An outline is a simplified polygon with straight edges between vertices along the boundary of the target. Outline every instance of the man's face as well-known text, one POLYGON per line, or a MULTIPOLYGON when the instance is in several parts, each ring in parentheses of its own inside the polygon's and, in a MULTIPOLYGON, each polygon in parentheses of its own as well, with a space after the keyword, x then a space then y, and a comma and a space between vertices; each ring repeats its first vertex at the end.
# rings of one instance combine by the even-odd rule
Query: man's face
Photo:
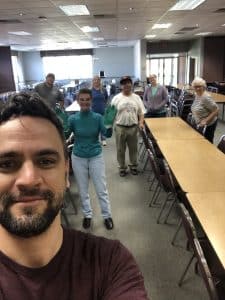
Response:
POLYGON ((52 86, 54 83, 54 77, 52 76, 48 76, 47 78, 46 76, 46 81, 47 85, 52 86))
POLYGON ((157 84, 157 80, 156 76, 152 75, 151 76, 150 74, 149 79, 150 84, 154 84, 153 85, 157 84))
POLYGON ((58 214, 63 202, 63 197, 66 186, 68 167, 64 155, 62 141, 54 125, 47 120, 42 118, 23 117, 12 119, 0 125, 0 137, 1 141, 0 154, 0 223, 9 233, 22 237, 30 237, 38 235, 45 231, 50 225, 58 214))
POLYGON ((121 86, 123 94, 128 95, 130 95, 132 91, 132 83, 130 82, 126 82, 121 85, 121 86))
POLYGON ((92 83, 94 88, 99 88, 101 84, 101 82, 100 78, 96 76, 96 77, 93 78, 92 83))
POLYGON ((78 102, 80 106, 81 111, 86 111, 90 110, 91 104, 91 96, 89 94, 83 93, 81 94, 80 94, 78 98, 78 102))

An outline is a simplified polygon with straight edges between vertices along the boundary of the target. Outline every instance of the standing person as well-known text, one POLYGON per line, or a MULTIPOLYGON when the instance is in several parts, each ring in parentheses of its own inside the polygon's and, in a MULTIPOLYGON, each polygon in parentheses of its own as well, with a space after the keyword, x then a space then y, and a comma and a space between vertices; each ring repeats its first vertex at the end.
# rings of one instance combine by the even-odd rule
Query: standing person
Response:
POLYGON ((80 89, 77 97, 80 107, 80 111, 73 115, 69 119, 69 125, 70 131, 74 133, 75 140, 72 157, 72 165, 78 186, 81 200, 84 217, 83 222, 83 227, 86 229, 91 226, 92 215, 93 215, 88 191, 89 181, 89 177, 91 178, 94 184, 101 208, 101 211, 105 227, 109 230, 113 229, 113 221, 111 215, 110 203, 106 184, 105 167, 101 145, 98 138, 100 133, 106 135, 107 135, 107 130, 104 126, 103 121, 103 117, 99 114, 95 113, 91 109, 92 91, 88 89, 80 89))
POLYGON ((206 87, 207 87, 205 80, 199 77, 197 77, 193 80, 192 85, 196 94, 195 99, 193 103, 191 108, 192 114, 192 116, 196 124, 203 127, 207 125, 204 136, 208 140, 212 143, 213 143, 214 134, 217 124, 217 118, 219 109, 216 103, 206 91, 206 87))
POLYGON ((57 101, 59 103, 62 108, 63 108, 64 104, 64 100, 63 95, 59 90, 54 84, 55 79, 55 75, 52 73, 48 73, 50 74, 47 74, 45 82, 39 84, 35 86, 34 91, 37 92, 44 102, 45 102, 53 109, 55 109, 57 101))
POLYGON ((150 86, 146 87, 143 97, 143 101, 146 109, 147 111, 145 115, 145 117, 165 117, 166 115, 166 108, 165 106, 168 100, 168 93, 165 87, 157 83, 157 75, 153 74, 149 76, 149 78, 150 86))
POLYGON ((131 254, 120 242, 106 239, 70 229, 65 229, 61 226, 60 213, 68 180, 68 156, 62 126, 55 114, 40 98, 37 94, 31 95, 23 93, 19 93, 5 103, 1 109, 0 120, 0 137, 1 141, 0 156, 0 292, 0 299, 15 300, 66 300, 70 299, 83 300, 97 299, 102 300, 125 300, 134 299, 147 300, 143 278, 135 261, 131 254))
POLYGON ((120 83, 122 91, 118 94, 112 99, 111 105, 116 107, 117 113, 115 120, 115 130, 116 140, 117 154, 117 158, 119 165, 119 173, 121 177, 127 176, 127 168, 126 164, 125 159, 126 146, 128 146, 129 152, 130 164, 129 165, 131 174, 136 175, 138 174, 137 167, 137 154, 138 132, 138 127, 143 128, 144 126, 144 108, 143 103, 140 97, 132 92, 132 80, 129 76, 121 77, 120 83))
MULTIPOLYGON (((105 110, 108 98, 108 95, 106 89, 103 88, 101 84, 101 80, 99 76, 94 76, 92 82, 92 109, 93 111, 102 115, 104 115, 105 110)), ((101 141, 103 146, 105 146, 107 145, 106 141, 106 137, 102 134, 101 135, 101 141)))

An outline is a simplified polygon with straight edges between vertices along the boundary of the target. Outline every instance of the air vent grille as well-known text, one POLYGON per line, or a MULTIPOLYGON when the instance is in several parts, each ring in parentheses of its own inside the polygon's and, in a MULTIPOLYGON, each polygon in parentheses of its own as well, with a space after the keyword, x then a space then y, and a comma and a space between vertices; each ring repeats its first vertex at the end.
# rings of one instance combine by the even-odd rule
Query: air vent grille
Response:
POLYGON ((194 27, 184 27, 178 31, 191 31, 196 29, 200 27, 197 26, 192 26, 194 27))
POLYGON ((225 13, 225 8, 221 8, 219 9, 218 9, 215 11, 213 12, 218 13, 225 13))
POLYGON ((93 15, 94 18, 99 19, 115 19, 116 17, 116 15, 112 14, 97 14, 93 15))
POLYGON ((11 24, 22 23, 22 21, 17 19, 0 19, 0 24, 11 24))

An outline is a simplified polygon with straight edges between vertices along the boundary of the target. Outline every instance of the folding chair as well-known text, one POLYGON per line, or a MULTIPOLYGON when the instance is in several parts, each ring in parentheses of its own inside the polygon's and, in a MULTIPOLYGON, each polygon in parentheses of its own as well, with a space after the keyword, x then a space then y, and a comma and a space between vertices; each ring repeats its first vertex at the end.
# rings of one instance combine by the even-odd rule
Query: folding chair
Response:
POLYGON ((220 151, 222 151, 225 155, 225 135, 222 135, 220 138, 219 142, 217 146, 220 151))

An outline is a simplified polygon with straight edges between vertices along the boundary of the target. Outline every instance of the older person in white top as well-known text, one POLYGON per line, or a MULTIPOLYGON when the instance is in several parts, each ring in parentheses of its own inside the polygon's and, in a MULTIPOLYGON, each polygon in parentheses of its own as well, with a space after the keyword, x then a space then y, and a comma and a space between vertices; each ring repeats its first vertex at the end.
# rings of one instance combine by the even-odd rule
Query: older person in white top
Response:
POLYGON ((197 77, 193 80, 192 85, 193 89, 194 88, 196 94, 195 99, 191 108, 193 118, 196 124, 200 126, 204 126, 207 125, 205 133, 205 137, 212 143, 213 143, 214 134, 217 124, 217 120, 218 112, 219 110, 217 105, 210 95, 206 90, 206 84, 205 80, 199 77, 197 77))
POLYGON ((125 159, 126 146, 128 146, 130 162, 129 166, 131 174, 136 175, 138 174, 137 167, 137 146, 138 140, 137 136, 138 132, 138 127, 143 128, 144 126, 144 115, 145 109, 142 101, 140 97, 132 92, 132 79, 128 76, 126 76, 121 78, 120 82, 122 91, 118 94, 112 99, 111 105, 116 107, 117 111, 115 122, 116 123, 115 128, 116 141, 117 151, 117 158, 119 165, 120 172, 120 176, 127 176, 127 168, 126 164, 125 159))

